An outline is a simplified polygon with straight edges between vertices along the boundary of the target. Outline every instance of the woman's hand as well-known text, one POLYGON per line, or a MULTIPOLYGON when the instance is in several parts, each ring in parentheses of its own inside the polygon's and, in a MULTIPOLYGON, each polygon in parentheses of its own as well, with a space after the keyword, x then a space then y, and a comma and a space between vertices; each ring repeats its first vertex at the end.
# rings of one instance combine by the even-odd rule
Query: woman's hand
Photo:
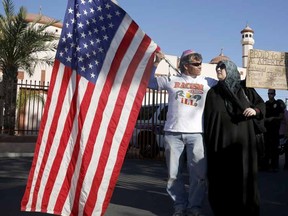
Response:
POLYGON ((244 116, 247 117, 255 116, 256 114, 256 110, 252 108, 246 108, 243 113, 244 116))

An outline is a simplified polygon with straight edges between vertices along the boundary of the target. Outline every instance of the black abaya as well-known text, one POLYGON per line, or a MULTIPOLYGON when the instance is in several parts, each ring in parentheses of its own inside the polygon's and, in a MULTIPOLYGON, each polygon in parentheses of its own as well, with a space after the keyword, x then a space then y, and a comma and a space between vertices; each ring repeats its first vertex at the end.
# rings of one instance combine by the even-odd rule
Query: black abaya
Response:
MULTIPOLYGON (((227 107, 227 99, 221 90, 221 85, 219 84, 210 89, 207 95, 204 116, 204 120, 205 132, 204 130, 206 149, 207 149, 208 183, 209 200, 215 216, 259 216, 259 196, 257 180, 257 153, 253 120, 244 118, 241 113, 244 111, 234 103, 232 103, 234 114, 231 113, 227 107)), ((261 114, 265 113, 265 106, 264 102, 254 89, 247 89, 244 90, 250 101, 261 114)), ((239 94, 242 89, 240 89, 236 95, 239 94)))

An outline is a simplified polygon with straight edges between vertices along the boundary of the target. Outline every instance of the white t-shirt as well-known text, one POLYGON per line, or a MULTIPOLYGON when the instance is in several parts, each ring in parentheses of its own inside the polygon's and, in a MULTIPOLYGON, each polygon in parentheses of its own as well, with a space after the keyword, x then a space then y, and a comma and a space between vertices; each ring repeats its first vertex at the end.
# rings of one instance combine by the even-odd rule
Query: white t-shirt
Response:
POLYGON ((217 80, 210 78, 201 76, 197 76, 196 78, 183 74, 180 76, 170 76, 170 82, 167 76, 157 77, 157 82, 160 90, 167 90, 169 95, 168 102, 168 106, 167 119, 164 128, 165 131, 175 132, 190 133, 203 133, 203 112, 207 93, 209 89, 217 83, 217 80))

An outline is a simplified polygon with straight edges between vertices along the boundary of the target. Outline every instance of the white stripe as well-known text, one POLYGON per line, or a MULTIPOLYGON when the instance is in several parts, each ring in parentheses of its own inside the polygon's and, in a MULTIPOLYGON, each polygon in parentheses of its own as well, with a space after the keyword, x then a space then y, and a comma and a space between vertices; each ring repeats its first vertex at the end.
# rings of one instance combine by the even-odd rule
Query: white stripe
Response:
MULTIPOLYGON (((120 120, 114 135, 111 150, 106 167, 105 168, 103 179, 100 186, 100 190, 98 192, 98 197, 95 208, 93 214, 97 215, 97 212, 101 213, 102 208, 109 185, 111 176, 113 172, 113 169, 115 165, 120 144, 125 133, 126 128, 128 124, 128 121, 134 101, 137 97, 137 91, 139 87, 145 68, 143 68, 143 64, 146 66, 150 56, 152 52, 154 52, 157 46, 152 42, 150 46, 143 57, 141 63, 138 65, 142 68, 138 68, 134 76, 128 92, 127 93, 127 97, 121 115, 120 120)), ((133 41, 131 48, 138 48, 137 43, 141 41, 133 41)), ((137 32, 136 38, 140 37, 141 32, 137 32)), ((129 54, 135 50, 129 49, 129 54)))
POLYGON ((55 110, 57 104, 58 94, 60 92, 61 82, 62 79, 64 74, 64 69, 63 65, 62 68, 60 65, 59 69, 62 73, 57 73, 55 84, 53 91, 51 95, 51 103, 50 105, 46 123, 43 133, 42 139, 40 145, 39 154, 38 152, 37 162, 35 166, 35 169, 31 185, 31 188, 29 196, 29 201, 27 202, 26 209, 27 211, 31 211, 32 200, 34 191, 35 189, 36 181, 38 177, 40 166, 42 162, 44 151, 46 146, 46 142, 49 136, 49 132, 51 124, 52 121, 54 116, 55 110))
MULTIPOLYGON (((107 77, 107 73, 109 72, 111 64, 120 43, 126 32, 122 29, 124 28, 128 29, 129 25, 130 25, 131 21, 130 17, 124 17, 123 23, 126 25, 121 27, 116 34, 117 37, 112 40, 110 48, 105 56, 109 56, 109 58, 106 58, 103 64, 103 67, 96 83, 96 88, 93 95, 92 99, 93 103, 95 98, 96 103, 91 105, 88 112, 94 114, 89 118, 87 117, 85 121, 83 131, 90 131, 91 127, 91 124, 87 125, 86 121, 93 121, 95 114, 96 109, 97 111, 98 101, 103 88, 103 84, 105 83, 107 77)), ((104 132, 102 132, 102 124, 99 129, 98 136, 96 141, 94 145, 97 149, 95 149, 93 157, 91 159, 91 164, 88 168, 87 173, 85 177, 83 186, 86 186, 80 191, 86 191, 86 193, 81 193, 80 198, 79 215, 83 215, 83 209, 85 204, 83 204, 87 199, 92 183, 96 169, 98 166, 100 155, 103 144, 103 134, 105 139, 107 127, 108 126, 104 127, 104 132), (97 141, 102 137, 102 142, 97 141), (91 171, 91 166, 94 168, 91 171)), ((107 119, 106 113, 104 110, 103 117, 101 124, 106 121, 108 124, 107 119)), ((84 138, 83 143, 87 144, 87 138, 89 137, 89 133, 88 135, 83 134, 82 138, 84 138)), ((111 100, 110 96, 113 95, 111 91, 106 107, 110 108, 109 103, 111 100)), ((113 103, 112 107, 114 107, 115 101, 118 98, 113 98, 113 103)), ((111 111, 109 111, 107 116, 111 116, 111 111)), ((120 83, 122 82, 117 82, 120 83)))
MULTIPOLYGON (((59 194, 64 181, 67 175, 68 167, 71 160, 72 153, 75 146, 75 142, 77 137, 78 131, 78 123, 79 111, 80 105, 79 104, 75 107, 77 108, 70 136, 68 142, 67 146, 63 155, 58 174, 55 180, 55 183, 52 191, 50 201, 49 199, 48 209, 49 209, 53 210, 57 200, 57 198, 59 194)), ((79 82, 78 95, 79 100, 76 101, 82 101, 88 84, 88 82, 85 78, 81 78, 79 82)), ((68 199, 67 201, 70 206, 72 205, 74 200, 72 199, 68 199)), ((68 215, 70 211, 66 213, 63 209, 63 213, 67 214, 68 215)), ((76 74, 76 71, 73 71, 74 74, 76 74)), ((75 185, 71 185, 72 188, 75 185)))
MULTIPOLYGON (((75 192, 77 187, 77 183, 76 185, 79 175, 80 171, 83 152, 81 149, 85 147, 87 142, 83 142, 81 137, 80 141, 80 151, 78 156, 77 157, 74 173, 71 180, 70 190, 67 197, 66 201, 64 204, 62 212, 64 212, 60 215, 70 215, 73 205, 75 192)), ((88 85, 88 81, 84 78, 81 78, 80 84, 81 83, 80 88, 82 84, 87 83, 88 85)), ((82 101, 84 97, 84 91, 82 92, 81 90, 79 101, 82 102, 82 101)), ((88 129, 85 130, 83 125, 83 128, 81 132, 82 134, 84 129, 84 133, 89 133, 90 130, 88 129)), ((88 120, 89 125, 93 119, 89 119, 88 115, 89 113, 88 111, 86 118, 88 120)), ((75 119, 74 123, 78 128, 78 119, 75 119)), ((74 145, 73 148, 70 149, 71 153, 73 151, 74 145)), ((80 107, 80 103, 77 108, 78 110, 80 107)), ((85 89, 86 91, 86 87, 82 89, 84 90, 85 89)), ((98 101, 96 99, 96 101, 98 105, 98 101)), ((93 100, 91 100, 91 103, 92 103, 93 100)), ((73 137, 74 139, 76 138, 74 137, 73 137)), ((90 105, 91 108, 91 104, 90 105)))
MULTIPOLYGON (((80 150, 77 159, 75 167, 74 175, 72 176, 71 183, 71 187, 67 198, 63 208, 62 215, 70 215, 75 197, 74 196, 76 191, 78 178, 79 178, 80 168, 81 168, 83 155, 89 136, 93 122, 95 114, 99 101, 100 94, 104 84, 107 73, 102 73, 103 76, 99 76, 96 85, 96 87, 93 93, 92 97, 91 102, 88 109, 86 118, 85 119, 81 133, 80 144, 80 150)), ((83 91, 81 98, 80 103, 81 105, 84 95, 83 97, 84 92, 83 91)), ((78 128, 78 121, 73 121, 75 122, 73 123, 77 125, 78 128)), ((73 148, 69 150, 73 151, 73 148)), ((78 108, 79 110, 80 106, 80 104, 78 108)))
POLYGON ((44 194, 44 190, 46 186, 49 175, 50 174, 52 165, 54 160, 56 156, 57 151, 59 147, 59 145, 62 145, 60 139, 64 129, 66 119, 70 109, 71 105, 70 105, 74 94, 75 88, 71 88, 76 85, 76 75, 72 74, 70 81, 69 79, 68 87, 63 100, 63 104, 61 108, 61 112, 58 119, 57 128, 55 132, 54 138, 50 149, 49 154, 46 165, 44 168, 44 170, 39 190, 37 201, 37 206, 41 207, 42 199, 44 194))

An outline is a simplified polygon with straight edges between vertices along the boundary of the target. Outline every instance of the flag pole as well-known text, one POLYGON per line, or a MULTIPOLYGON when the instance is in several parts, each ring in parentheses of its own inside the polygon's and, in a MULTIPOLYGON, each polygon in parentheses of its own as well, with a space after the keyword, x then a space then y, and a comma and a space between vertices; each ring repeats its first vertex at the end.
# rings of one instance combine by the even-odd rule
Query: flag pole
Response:
POLYGON ((178 73, 178 75, 181 75, 181 72, 174 66, 173 65, 165 56, 163 58, 168 65, 178 73))

